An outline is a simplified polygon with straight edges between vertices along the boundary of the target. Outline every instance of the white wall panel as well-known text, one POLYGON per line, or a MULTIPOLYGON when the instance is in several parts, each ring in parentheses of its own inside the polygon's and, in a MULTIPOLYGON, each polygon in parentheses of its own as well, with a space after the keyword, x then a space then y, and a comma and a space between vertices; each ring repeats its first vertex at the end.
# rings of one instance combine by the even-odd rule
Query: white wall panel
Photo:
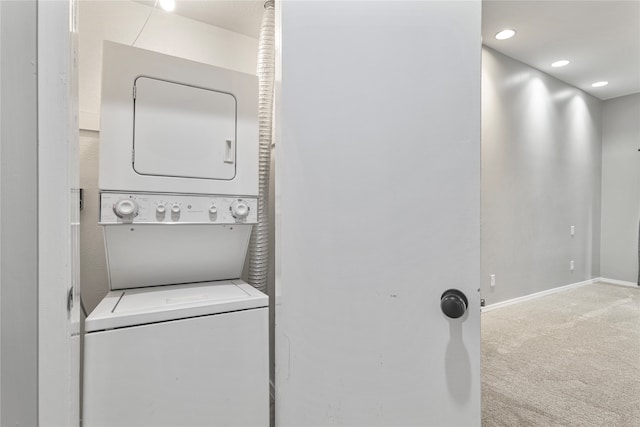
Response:
POLYGON ((38 424, 38 160, 37 109, 37 7, 36 1, 1 1, 0 6, 0 119, 2 126, 0 130, 0 209, 0 303, 0 361, 0 425, 12 426, 17 425, 34 426, 38 424))

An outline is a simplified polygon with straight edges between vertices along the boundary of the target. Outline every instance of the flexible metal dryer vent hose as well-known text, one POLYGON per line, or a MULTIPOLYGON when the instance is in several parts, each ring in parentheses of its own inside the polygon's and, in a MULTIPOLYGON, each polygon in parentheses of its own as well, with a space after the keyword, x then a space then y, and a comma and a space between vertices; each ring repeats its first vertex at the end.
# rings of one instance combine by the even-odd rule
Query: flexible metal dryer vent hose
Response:
POLYGON ((248 278, 249 283, 261 291, 266 291, 267 284, 269 249, 269 235, 268 200, 271 154, 274 78, 275 56, 275 21, 274 0, 268 0, 264 6, 264 12, 259 39, 257 72, 259 80, 259 188, 258 211, 258 222, 253 228, 250 241, 248 278))

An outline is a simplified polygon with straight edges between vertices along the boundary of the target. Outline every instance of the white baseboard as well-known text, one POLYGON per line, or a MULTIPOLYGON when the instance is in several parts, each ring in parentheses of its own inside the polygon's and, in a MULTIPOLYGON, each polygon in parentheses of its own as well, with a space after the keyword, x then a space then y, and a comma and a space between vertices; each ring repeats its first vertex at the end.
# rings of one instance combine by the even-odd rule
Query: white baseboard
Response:
POLYGON ((528 295, 492 304, 482 307, 481 311, 484 312, 490 311, 499 308, 523 302, 542 297, 548 295, 583 286, 595 283, 599 281, 606 281, 605 279, 599 278, 594 278, 588 280, 567 285, 543 291, 528 295))
POLYGON ((619 280, 606 278, 601 277, 597 280, 606 283, 624 286, 628 286, 638 288, 638 284, 633 282, 619 280))

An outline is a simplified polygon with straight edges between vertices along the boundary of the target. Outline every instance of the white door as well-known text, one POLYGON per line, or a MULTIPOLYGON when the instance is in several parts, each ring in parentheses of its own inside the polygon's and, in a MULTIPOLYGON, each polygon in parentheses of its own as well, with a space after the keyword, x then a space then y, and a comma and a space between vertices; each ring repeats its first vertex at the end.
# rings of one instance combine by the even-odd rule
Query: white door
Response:
POLYGON ((277 157, 276 186, 276 426, 480 426, 480 300, 479 296, 480 206, 480 105, 481 18, 480 1, 346 2, 310 2, 286 1, 280 2, 276 142, 277 157), (469 307, 461 318, 448 318, 441 309, 441 295, 451 288, 463 292, 469 307))

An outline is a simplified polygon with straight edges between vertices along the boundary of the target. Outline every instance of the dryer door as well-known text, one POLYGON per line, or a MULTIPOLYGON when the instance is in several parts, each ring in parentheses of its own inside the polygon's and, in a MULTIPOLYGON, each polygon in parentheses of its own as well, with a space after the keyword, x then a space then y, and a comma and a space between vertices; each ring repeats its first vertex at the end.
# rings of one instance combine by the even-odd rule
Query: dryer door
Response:
POLYGON ((133 168, 139 174, 144 175, 222 180, 232 180, 236 173, 236 99, 231 94, 194 86, 142 76, 135 79, 134 96, 134 109, 133 168))

